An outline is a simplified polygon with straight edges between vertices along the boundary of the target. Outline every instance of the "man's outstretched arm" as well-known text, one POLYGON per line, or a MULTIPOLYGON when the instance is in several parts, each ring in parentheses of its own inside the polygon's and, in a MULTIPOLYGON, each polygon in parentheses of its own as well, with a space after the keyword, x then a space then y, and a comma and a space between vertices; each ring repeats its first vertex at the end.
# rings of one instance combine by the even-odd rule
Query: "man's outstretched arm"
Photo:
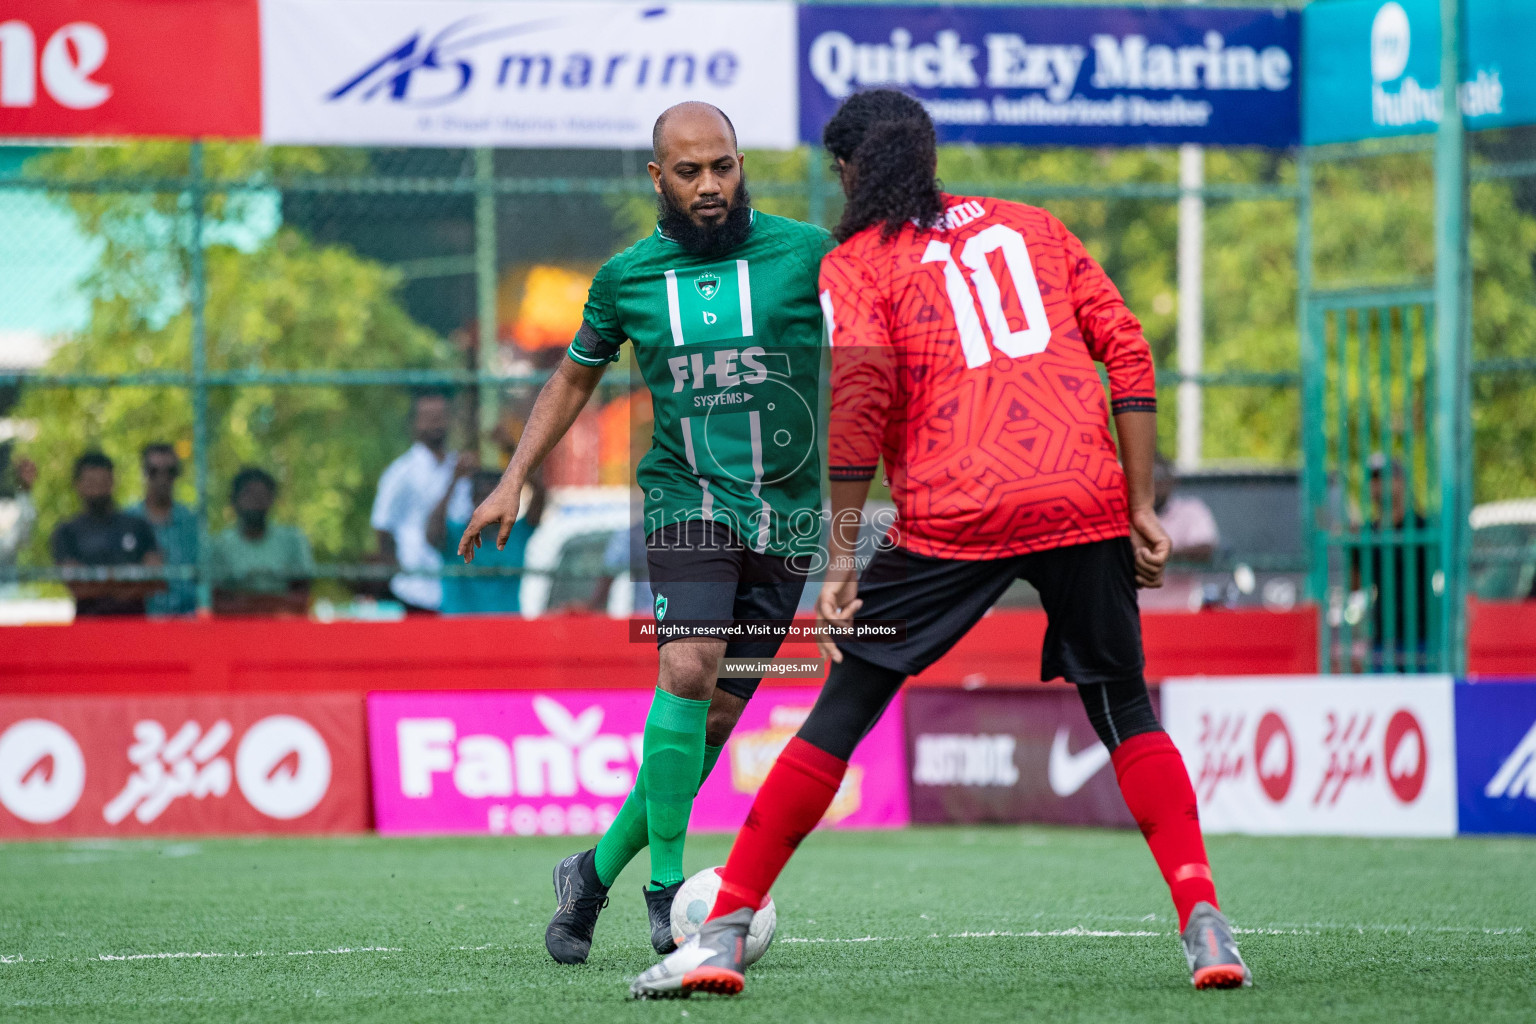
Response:
POLYGON ((472 562, 485 525, 500 523, 496 547, 503 549, 518 514, 523 486, 573 424, 600 381, 607 364, 590 366, 566 358, 541 389, 525 429, 499 485, 475 510, 458 546, 458 553, 468 562, 472 562))

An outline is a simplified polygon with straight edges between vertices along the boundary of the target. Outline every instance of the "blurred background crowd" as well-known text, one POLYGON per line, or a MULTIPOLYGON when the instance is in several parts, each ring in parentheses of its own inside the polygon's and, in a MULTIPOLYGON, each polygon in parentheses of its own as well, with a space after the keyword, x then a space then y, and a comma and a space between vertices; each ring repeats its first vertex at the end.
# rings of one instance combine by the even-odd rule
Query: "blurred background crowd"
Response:
MULTIPOLYGON (((86 147, 0 146, 0 217, 25 244, 0 244, 0 622, 59 621, 94 615, 311 615, 323 619, 438 614, 626 614, 649 607, 634 535, 633 464, 650 443, 650 398, 623 358, 547 464, 506 549, 468 569, 452 554, 470 511, 505 466, 542 380, 564 355, 597 265, 655 224, 642 152, 349 149, 146 141, 86 147)), ((1305 521, 1294 219, 1269 196, 1296 173, 1291 155, 1210 148, 1207 175, 1262 197, 1210 203, 1205 214, 1205 370, 1195 379, 1175 371, 1177 204, 1145 190, 1178 179, 1177 154, 1165 151, 942 146, 939 173, 958 190, 1028 198, 1063 216, 1104 263, 1142 320, 1159 365, 1160 445, 1180 460, 1159 463, 1159 510, 1177 545, 1168 587, 1142 595, 1145 607, 1194 611, 1243 605, 1285 609, 1306 600, 1312 559, 1305 521), (1190 381, 1201 392, 1193 455, 1178 430, 1190 381), (1093 196, 1069 194, 1079 181, 1097 182, 1093 196)), ((1536 270, 1536 184, 1481 182, 1472 190, 1475 301, 1473 591, 1485 599, 1524 599, 1536 593, 1536 427, 1522 352, 1536 352, 1536 270)), ((1350 265, 1353 281, 1421 274, 1432 263, 1425 153, 1390 153, 1317 172, 1316 266, 1350 265)), ((1331 480, 1328 515, 1355 528, 1399 528, 1433 506, 1420 454, 1378 453, 1367 481, 1331 480)), ((755 204, 773 213, 832 223, 840 199, 809 149, 748 155, 755 204)), ((1369 628, 1380 565, 1359 558, 1329 613, 1369 628)), ((1393 572, 1404 588, 1434 589, 1436 567, 1405 562, 1393 572)), ((1536 146, 1531 131, 1488 134, 1484 148, 1536 146)), ((1022 582, 1003 604, 1036 603, 1022 582)))

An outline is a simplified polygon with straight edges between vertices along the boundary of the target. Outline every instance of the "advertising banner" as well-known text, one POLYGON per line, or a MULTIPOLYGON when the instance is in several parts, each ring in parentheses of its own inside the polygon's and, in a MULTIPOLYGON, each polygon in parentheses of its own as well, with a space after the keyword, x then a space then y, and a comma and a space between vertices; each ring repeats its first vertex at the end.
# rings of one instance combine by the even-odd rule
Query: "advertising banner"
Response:
POLYGON ((1286 147, 1299 139, 1299 15, 1282 10, 1201 8, 893 6, 805 6, 800 9, 800 139, 819 144, 823 127, 842 99, 861 89, 882 86, 900 88, 923 100, 936 124, 941 142, 1112 145, 1197 143, 1286 147))
POLYGON ((1074 687, 1059 686, 1022 689, 964 689, 914 688, 907 695, 906 713, 913 822, 923 823, 1031 822, 1128 828, 1135 825, 1116 784, 1108 750, 1097 740, 1074 687))
POLYGON ((237 696, 0 698, 0 839, 70 836, 129 837, 146 835, 361 831, 369 826, 362 702, 353 695, 237 696))
POLYGON ((684 99, 716 104, 732 117, 742 146, 790 149, 795 143, 794 6, 780 1, 653 3, 538 0, 513 4, 474 0, 262 0, 261 39, 265 141, 283 143, 527 147, 650 148, 653 120, 665 108, 684 99))
POLYGON ((1513 682, 1458 684, 1455 689, 1459 830, 1464 833, 1536 833, 1536 679, 1513 682))
MULTIPOLYGON (((548 695, 523 691, 375 693, 368 696, 368 722, 377 828, 382 833, 467 833, 573 835, 598 835, 610 825, 634 783, 643 752, 643 728, 652 697, 650 691, 563 690, 548 695)), ((748 706, 716 767, 699 792, 689 826, 696 831, 736 831, 774 761, 809 712, 819 690, 797 687, 761 689, 748 706)), ((909 823, 900 703, 892 707, 858 749, 823 825, 848 828, 897 827, 909 823)))
MULTIPOLYGON (((1308 6, 1303 19, 1306 75, 1304 133, 1309 145, 1433 131, 1441 118, 1441 0, 1336 0, 1308 6)), ((1460 86, 1459 101, 1469 129, 1536 123, 1536 66, 1529 57, 1531 39, 1536 38, 1536 5, 1527 0, 1463 0, 1465 23, 1465 80, 1460 86)))
POLYGON ((1448 836, 1456 832, 1456 768, 1451 679, 1443 676, 1338 676, 1168 680, 1162 686, 1162 722, 1186 760, 1206 831, 1285 835, 1448 836))
POLYGON ((34 137, 125 136, 257 136, 261 130, 257 0, 14 0, 0 10, 0 136, 34 137))

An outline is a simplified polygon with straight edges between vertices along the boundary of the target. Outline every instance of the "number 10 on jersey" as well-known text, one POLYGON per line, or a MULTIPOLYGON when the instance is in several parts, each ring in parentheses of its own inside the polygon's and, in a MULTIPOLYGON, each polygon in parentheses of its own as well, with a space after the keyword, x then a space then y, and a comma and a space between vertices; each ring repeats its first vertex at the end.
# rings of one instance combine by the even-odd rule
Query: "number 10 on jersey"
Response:
MULTIPOLYGON (((1018 358, 1043 352, 1049 343, 1051 331, 1025 240, 1019 232, 1005 225, 991 225, 968 239, 961 248, 960 261, 971 270, 971 279, 994 346, 1006 356, 1018 358), (1023 309, 1025 328, 1012 330, 1003 306, 1000 286, 986 258, 992 251, 1000 251, 1023 309)), ((935 240, 928 243, 922 262, 942 263, 947 295, 953 311, 968 369, 989 363, 991 356, 985 332, 960 266, 955 261, 951 244, 935 240)))

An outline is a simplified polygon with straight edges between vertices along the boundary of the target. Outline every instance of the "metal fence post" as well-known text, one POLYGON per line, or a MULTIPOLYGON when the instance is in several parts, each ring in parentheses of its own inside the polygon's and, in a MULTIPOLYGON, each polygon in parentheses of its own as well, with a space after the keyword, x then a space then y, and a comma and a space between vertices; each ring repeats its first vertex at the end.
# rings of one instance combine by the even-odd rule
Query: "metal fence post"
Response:
POLYGON ((1205 203, 1203 195, 1205 180, 1205 151, 1202 146, 1187 144, 1179 147, 1180 197, 1178 201, 1176 354, 1178 370, 1183 377, 1176 390, 1176 466, 1182 471, 1198 469, 1203 459, 1203 386, 1199 380, 1204 364, 1204 303, 1205 203))
POLYGON ((1322 519, 1327 495, 1327 458, 1324 398, 1326 384, 1325 343, 1320 319, 1315 324, 1310 300, 1313 286, 1313 202, 1314 172, 1310 150, 1304 146, 1297 151, 1298 196, 1297 201, 1297 324, 1302 376, 1303 429, 1302 433, 1303 527, 1309 561, 1307 579, 1308 597, 1317 604, 1319 617, 1318 671, 1328 671, 1330 659, 1331 631, 1327 621, 1328 609, 1329 554, 1323 531, 1327 525, 1322 519))
POLYGON ((1466 312, 1471 300, 1466 265, 1466 158, 1464 125, 1459 101, 1462 0, 1440 0, 1442 113, 1435 148, 1436 259, 1435 263, 1437 399, 1437 442, 1440 470, 1440 558, 1443 592, 1438 669, 1459 675, 1465 673, 1471 472, 1469 345, 1466 312))
POLYGON ((476 303, 478 324, 476 377, 479 438, 477 445, 483 458, 492 461, 498 456, 490 439, 498 421, 498 393, 496 385, 488 380, 496 374, 498 349, 497 303, 497 240, 494 150, 482 147, 474 150, 475 206, 475 245, 476 303))
POLYGON ((809 222, 826 228, 826 184, 820 160, 824 158, 822 149, 814 144, 809 147, 807 159, 806 182, 809 222))
POLYGON ((196 492, 197 536, 197 607, 205 613, 212 608, 211 563, 211 532, 209 528, 209 446, 206 309, 207 289, 204 243, 204 208, 205 198, 204 155, 201 141, 193 140, 189 149, 189 170, 190 186, 188 192, 192 223, 190 243, 190 298, 192 321, 191 351, 192 377, 194 483, 196 492))

